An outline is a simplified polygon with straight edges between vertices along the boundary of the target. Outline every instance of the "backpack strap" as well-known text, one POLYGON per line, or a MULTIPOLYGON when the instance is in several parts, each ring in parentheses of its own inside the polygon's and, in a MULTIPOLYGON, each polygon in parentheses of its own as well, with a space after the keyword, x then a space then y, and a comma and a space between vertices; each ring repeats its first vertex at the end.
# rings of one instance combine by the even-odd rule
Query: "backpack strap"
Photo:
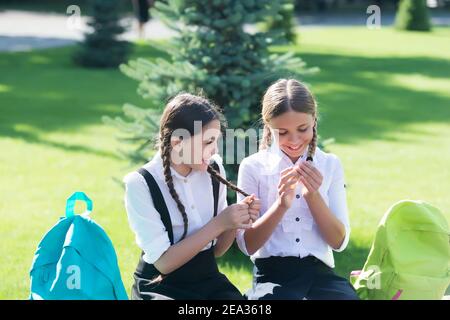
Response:
POLYGON ((173 230, 169 212, 160 189, 155 180, 153 176, 144 168, 140 168, 138 171, 144 178, 148 186, 155 208, 160 215, 163 223, 168 234, 171 245, 173 245, 174 241, 173 230))

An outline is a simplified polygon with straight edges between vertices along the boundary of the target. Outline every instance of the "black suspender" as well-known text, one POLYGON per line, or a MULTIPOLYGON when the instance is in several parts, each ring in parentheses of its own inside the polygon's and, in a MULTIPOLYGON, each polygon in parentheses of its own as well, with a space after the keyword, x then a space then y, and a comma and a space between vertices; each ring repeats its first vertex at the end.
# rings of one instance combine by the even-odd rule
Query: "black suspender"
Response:
MULTIPOLYGON (((149 188, 150 192, 155 208, 159 212, 162 221, 168 233, 169 239, 172 246, 174 242, 173 230, 169 212, 160 189, 157 183, 152 175, 144 168, 140 168, 138 171, 144 178, 149 188)), ((213 214, 214 218, 217 214, 219 197, 219 190, 220 182, 212 177, 212 184, 214 203, 214 212, 213 214)), ((219 165, 214 161, 211 165, 217 172, 220 172, 219 165)))
POLYGON ((144 168, 140 168, 138 171, 144 178, 148 186, 155 208, 158 212, 165 227, 168 234, 171 245, 173 245, 174 241, 173 230, 169 212, 160 189, 155 180, 153 176, 144 168))

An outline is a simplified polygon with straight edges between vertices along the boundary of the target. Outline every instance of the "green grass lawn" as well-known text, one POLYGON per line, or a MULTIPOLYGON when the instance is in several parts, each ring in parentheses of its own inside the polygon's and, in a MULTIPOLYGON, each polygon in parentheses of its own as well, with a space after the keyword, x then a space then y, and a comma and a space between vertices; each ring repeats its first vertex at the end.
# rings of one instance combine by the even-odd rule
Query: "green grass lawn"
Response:
MULTIPOLYGON (((303 30, 298 46, 277 48, 276 50, 296 50, 309 64, 321 67, 321 73, 307 79, 318 99, 321 116, 319 131, 322 137, 334 137, 337 141, 328 148, 342 159, 346 172, 352 233, 348 250, 335 255, 338 274, 346 276, 350 270, 360 268, 365 261, 376 226, 383 213, 395 202, 402 199, 423 199, 438 207, 449 219, 450 161, 450 29, 436 29, 431 33, 404 33, 386 29, 370 31, 364 28, 323 28, 303 30)), ((117 71, 87 70, 77 68, 70 64, 71 47, 22 53, 0 53, 0 220, 0 255, 2 259, 0 271, 0 299, 27 299, 29 284, 29 269, 38 241, 64 212, 65 200, 73 191, 84 190, 94 201, 93 218, 103 226, 115 245, 125 286, 129 289, 139 253, 128 224, 123 204, 123 188, 111 178, 120 177, 131 170, 127 161, 118 156, 117 149, 121 146, 116 139, 117 131, 101 122, 101 115, 120 116, 122 103, 129 102, 142 106, 148 104, 136 94, 137 83, 117 71)), ((221 268, 243 292, 251 285, 251 265, 248 259, 233 248, 220 262, 221 268)), ((141 46, 134 55, 154 57, 156 52, 141 46)))

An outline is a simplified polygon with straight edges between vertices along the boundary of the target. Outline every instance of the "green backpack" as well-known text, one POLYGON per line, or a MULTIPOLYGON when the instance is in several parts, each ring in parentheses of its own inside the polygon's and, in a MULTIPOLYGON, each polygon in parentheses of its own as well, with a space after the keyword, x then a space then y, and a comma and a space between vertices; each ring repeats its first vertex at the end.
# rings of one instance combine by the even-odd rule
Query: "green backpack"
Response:
POLYGON ((386 213, 379 224, 368 258, 362 270, 352 272, 350 279, 361 299, 409 300, 418 299, 442 299, 450 283, 450 257, 449 228, 446 219, 438 209, 422 201, 407 201, 396 202, 386 213))

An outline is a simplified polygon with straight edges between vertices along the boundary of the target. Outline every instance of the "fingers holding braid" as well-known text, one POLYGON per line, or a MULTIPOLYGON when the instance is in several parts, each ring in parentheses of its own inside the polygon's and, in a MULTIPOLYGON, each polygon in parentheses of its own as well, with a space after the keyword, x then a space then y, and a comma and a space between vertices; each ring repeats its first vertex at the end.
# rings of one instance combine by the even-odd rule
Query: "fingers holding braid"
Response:
POLYGON ((251 195, 246 192, 230 182, 221 176, 219 172, 218 172, 212 167, 208 165, 208 171, 211 175, 211 176, 231 189, 241 194, 246 197, 242 202, 246 204, 247 208, 246 210, 246 214, 248 218, 249 226, 253 222, 258 218, 261 204, 259 199, 257 199, 255 195, 251 195))

